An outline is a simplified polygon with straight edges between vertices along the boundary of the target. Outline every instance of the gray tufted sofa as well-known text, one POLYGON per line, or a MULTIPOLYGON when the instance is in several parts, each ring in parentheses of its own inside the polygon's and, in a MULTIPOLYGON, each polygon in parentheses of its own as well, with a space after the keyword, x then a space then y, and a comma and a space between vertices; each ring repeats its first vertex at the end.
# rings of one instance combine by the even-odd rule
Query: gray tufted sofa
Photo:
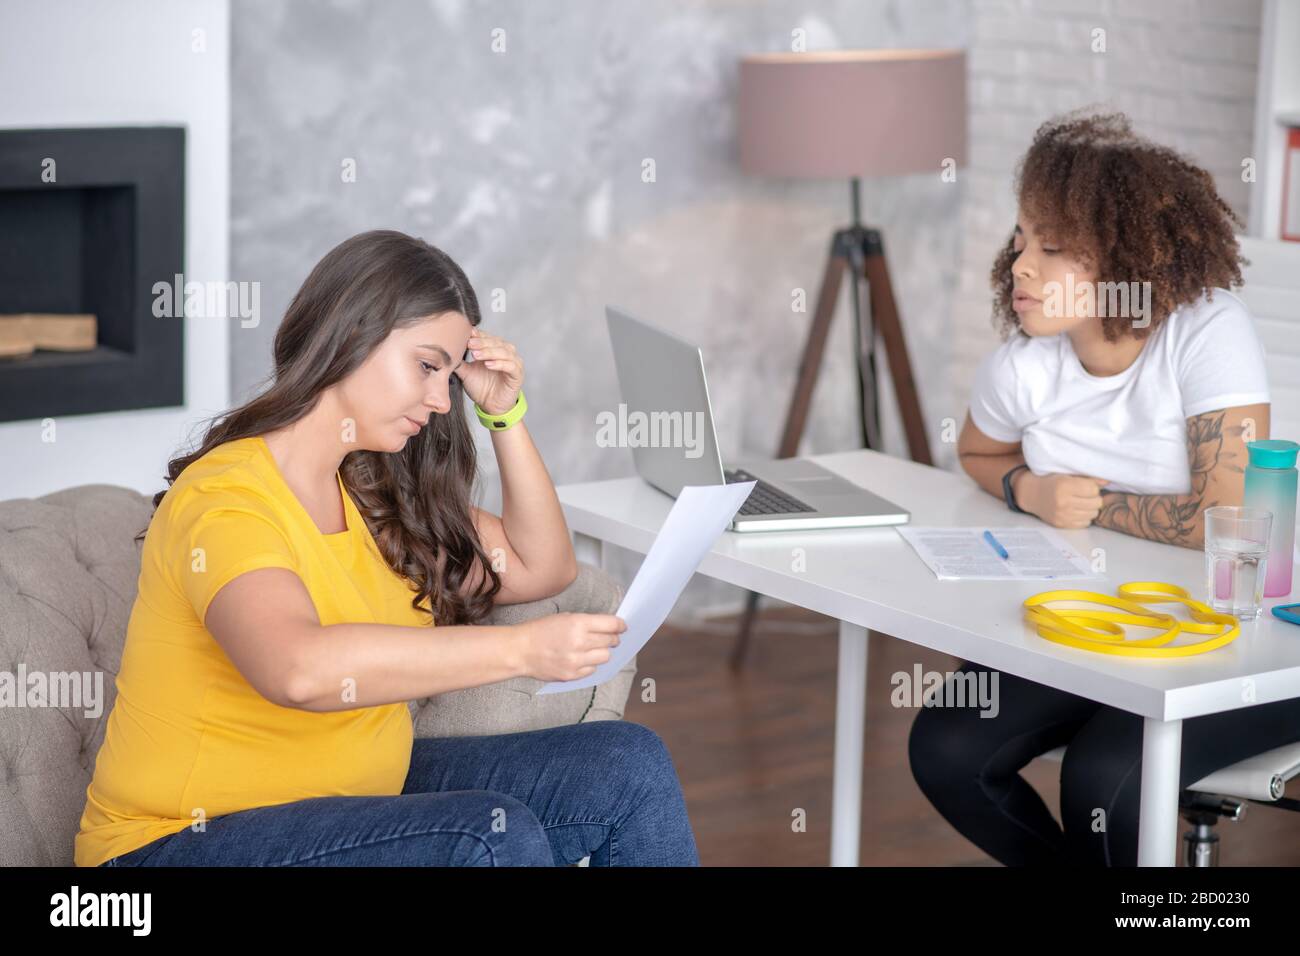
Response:
MULTIPOLYGON (((92 706, 58 707, 0 706, 0 866, 31 865, 72 866, 74 840, 108 716, 116 696, 115 677, 119 669, 126 627, 136 593, 142 543, 132 539, 151 516, 151 499, 129 488, 94 483, 41 496, 0 502, 0 670, 16 677, 22 672, 103 673, 97 716, 85 716, 92 706)), ((536 697, 541 681, 529 677, 453 692, 410 702, 417 737, 497 734, 622 717, 636 668, 635 658, 612 679, 597 687, 536 697)), ((552 598, 526 604, 497 606, 489 623, 511 624, 561 611, 614 613, 622 599, 622 588, 602 570, 583 564, 575 582, 552 598)))

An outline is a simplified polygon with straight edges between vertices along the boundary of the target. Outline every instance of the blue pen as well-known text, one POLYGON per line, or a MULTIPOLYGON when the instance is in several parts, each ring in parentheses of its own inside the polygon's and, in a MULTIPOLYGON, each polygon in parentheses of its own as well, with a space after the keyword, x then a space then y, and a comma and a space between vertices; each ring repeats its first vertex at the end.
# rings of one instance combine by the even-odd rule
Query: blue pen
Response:
POLYGON ((983 534, 984 539, 988 542, 1003 559, 1009 559, 1009 554, 1006 550, 997 540, 989 530, 985 530, 983 534))

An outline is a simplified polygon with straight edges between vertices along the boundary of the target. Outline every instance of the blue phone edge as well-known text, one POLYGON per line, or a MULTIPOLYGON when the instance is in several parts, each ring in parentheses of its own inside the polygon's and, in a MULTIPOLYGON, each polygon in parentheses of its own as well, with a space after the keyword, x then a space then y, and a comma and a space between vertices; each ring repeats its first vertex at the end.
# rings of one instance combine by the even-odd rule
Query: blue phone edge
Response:
POLYGON ((1300 626, 1300 603, 1285 605, 1277 605, 1272 608, 1273 615, 1281 620, 1300 626))

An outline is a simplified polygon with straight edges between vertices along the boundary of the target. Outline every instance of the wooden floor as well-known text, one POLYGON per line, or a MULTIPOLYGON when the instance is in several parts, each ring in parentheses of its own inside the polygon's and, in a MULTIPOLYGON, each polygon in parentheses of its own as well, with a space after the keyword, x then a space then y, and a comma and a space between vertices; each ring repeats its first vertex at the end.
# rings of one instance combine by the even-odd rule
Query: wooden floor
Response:
MULTIPOLYGON (((624 717, 653 728, 667 742, 681 781, 704 866, 826 866, 829 853, 837 630, 836 622, 802 609, 777 605, 760 611, 743 671, 734 677, 728 663, 736 642, 736 618, 715 619, 693 630, 664 627, 638 656, 638 675, 624 717), (655 702, 644 702, 642 682, 653 677, 655 702), (807 832, 795 832, 791 822, 802 809, 807 832)), ((930 806, 913 781, 908 766, 905 740, 915 709, 890 706, 890 675, 920 662, 926 670, 955 670, 955 659, 873 633, 870 639, 861 854, 861 865, 914 866, 997 866, 996 862, 956 833, 930 806)), ((1239 823, 1220 823, 1222 865, 1300 865, 1300 814, 1251 804, 1239 823)), ((1059 763, 1033 761, 1023 774, 1057 812, 1059 763)))

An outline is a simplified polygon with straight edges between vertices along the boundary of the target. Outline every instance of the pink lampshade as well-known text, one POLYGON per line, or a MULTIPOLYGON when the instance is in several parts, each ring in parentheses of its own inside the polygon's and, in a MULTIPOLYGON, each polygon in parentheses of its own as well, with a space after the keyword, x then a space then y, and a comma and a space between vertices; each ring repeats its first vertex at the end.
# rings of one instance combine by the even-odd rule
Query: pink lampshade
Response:
POLYGON ((963 50, 904 50, 900 49, 756 54, 743 57, 740 64, 739 129, 741 168, 749 174, 811 178, 844 178, 940 171, 944 160, 951 157, 959 167, 967 162, 966 60, 963 50))

